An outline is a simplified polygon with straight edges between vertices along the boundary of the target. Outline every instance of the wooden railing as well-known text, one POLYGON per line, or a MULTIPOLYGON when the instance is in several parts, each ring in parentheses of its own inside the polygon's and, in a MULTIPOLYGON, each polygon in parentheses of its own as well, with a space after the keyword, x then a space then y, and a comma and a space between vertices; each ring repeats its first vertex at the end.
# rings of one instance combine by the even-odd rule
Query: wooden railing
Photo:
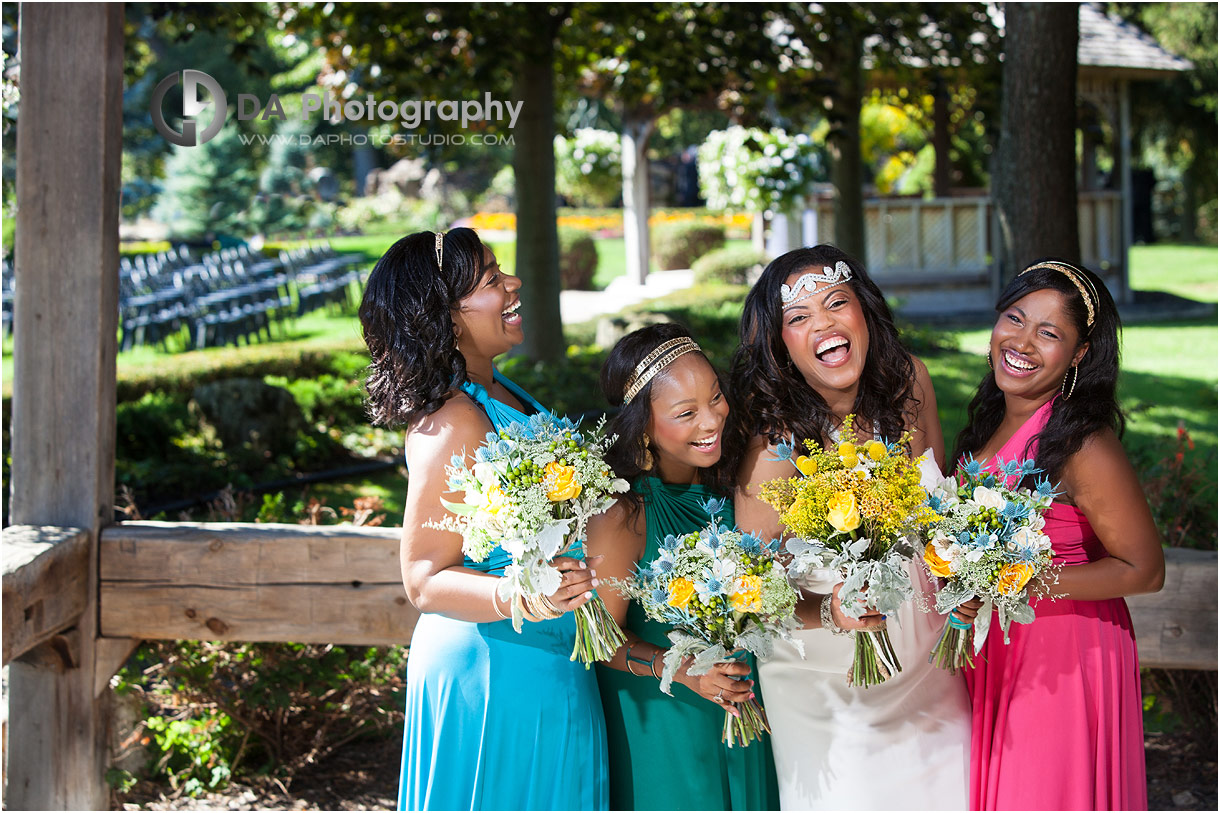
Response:
MULTIPOLYGON (((100 627, 103 637, 256 641, 285 641, 373 645, 408 645, 418 614, 403 593, 398 562, 400 529, 341 526, 132 522, 105 528, 100 545, 100 627)), ((80 561, 81 532, 71 529, 12 527, 4 530, 4 657, 5 663, 72 626, 72 603, 58 603, 56 594, 80 591, 61 589, 84 577, 87 563, 80 561)), ((1129 598, 1142 665, 1168 668, 1217 669, 1217 553, 1175 548, 1166 550, 1166 586, 1157 594, 1129 598)))

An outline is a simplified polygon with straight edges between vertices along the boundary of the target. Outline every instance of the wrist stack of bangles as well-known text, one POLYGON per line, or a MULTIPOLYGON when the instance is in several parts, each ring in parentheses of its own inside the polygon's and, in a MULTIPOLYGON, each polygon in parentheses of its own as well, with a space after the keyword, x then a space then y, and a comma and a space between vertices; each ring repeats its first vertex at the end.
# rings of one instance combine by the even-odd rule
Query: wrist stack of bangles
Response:
POLYGON ((649 666, 649 673, 655 678, 660 680, 661 676, 656 673, 655 666, 657 656, 663 651, 659 649, 654 650, 652 658, 648 660, 636 657, 632 655, 632 648, 640 642, 636 641, 628 646, 626 654, 626 660, 629 673, 635 676, 644 676, 633 671, 632 663, 639 663, 649 666))
POLYGON ((832 613, 832 603, 833 595, 827 594, 822 597, 820 607, 820 615, 823 629, 828 631, 835 635, 845 635, 849 632, 840 627, 833 618, 832 613))
POLYGON ((951 628, 959 630, 966 630, 971 628, 974 622, 960 618, 956 615, 950 612, 948 622, 951 628))
MULTIPOLYGON (((527 614, 541 620, 548 620, 558 618, 562 615, 563 611, 554 606, 546 595, 519 597, 523 611, 527 614)), ((500 609, 498 592, 493 591, 492 604, 494 610, 500 619, 506 619, 510 617, 500 609)))

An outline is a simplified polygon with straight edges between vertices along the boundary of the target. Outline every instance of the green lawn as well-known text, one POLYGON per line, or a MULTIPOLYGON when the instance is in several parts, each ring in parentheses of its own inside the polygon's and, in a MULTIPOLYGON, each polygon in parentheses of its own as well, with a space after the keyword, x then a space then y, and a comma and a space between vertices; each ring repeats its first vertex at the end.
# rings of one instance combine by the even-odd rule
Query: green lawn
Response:
POLYGON ((1164 245, 1132 246, 1130 283, 1132 290, 1160 290, 1203 302, 1217 302, 1217 247, 1211 246, 1164 245))

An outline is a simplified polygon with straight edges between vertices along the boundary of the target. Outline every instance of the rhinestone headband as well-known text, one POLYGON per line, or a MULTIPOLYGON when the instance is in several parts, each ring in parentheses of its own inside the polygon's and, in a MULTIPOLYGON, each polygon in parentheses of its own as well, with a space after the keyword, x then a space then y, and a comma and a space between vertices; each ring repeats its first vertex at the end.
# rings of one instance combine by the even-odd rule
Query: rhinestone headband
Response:
POLYGON ((846 282, 852 278, 852 270, 844 261, 840 260, 835 265, 833 269, 828 266, 823 266, 823 273, 807 273, 801 276, 791 288, 786 284, 781 285, 780 293, 783 307, 787 307, 795 304, 816 294, 846 282), (824 283, 823 287, 817 288, 820 283, 824 283))
POLYGON ((655 376, 681 356, 691 352, 702 352, 698 344, 688 337, 679 337, 665 342, 656 348, 637 365, 629 381, 623 400, 624 405, 628 404, 655 376))
POLYGON ((1029 267, 1020 272, 1019 276, 1030 271, 1044 269, 1057 271, 1065 275, 1079 292, 1086 307, 1087 315, 1086 322, 1090 333, 1095 320, 1094 302, 1099 302, 1099 298, 1094 285, 1090 279, 1076 268, 1065 264, 1054 262, 1042 262, 1029 267), (1089 294, 1090 290, 1092 294, 1092 299, 1089 294))
POLYGON ((435 235, 435 250, 438 266, 438 270, 443 270, 442 262, 443 254, 443 233, 437 232, 435 235))

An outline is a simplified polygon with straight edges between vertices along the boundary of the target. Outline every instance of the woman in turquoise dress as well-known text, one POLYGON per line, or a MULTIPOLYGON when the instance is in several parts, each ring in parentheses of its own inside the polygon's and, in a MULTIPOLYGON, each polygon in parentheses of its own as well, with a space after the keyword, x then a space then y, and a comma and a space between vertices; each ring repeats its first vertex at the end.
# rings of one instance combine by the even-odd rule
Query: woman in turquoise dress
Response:
POLYGON ((406 810, 603 810, 607 804, 607 764, 604 720, 593 672, 569 660, 576 632, 572 612, 590 598, 596 583, 594 569, 572 558, 554 560, 563 577, 542 618, 528 613, 522 633, 513 632, 508 603, 496 597, 496 584, 510 556, 498 548, 481 564, 463 557, 459 535, 426 526, 446 515, 440 500, 447 490, 445 467, 454 455, 472 455, 489 433, 543 409, 532 397, 494 371, 493 359, 523 341, 518 292, 522 283, 501 271, 492 253, 470 229, 456 229, 446 234, 418 233, 399 240, 380 259, 369 278, 359 314, 372 361, 366 383, 370 415, 375 423, 406 427, 406 456, 410 473, 401 546, 402 577, 408 597, 422 613, 412 635, 407 669, 406 716, 398 808, 406 810))
MULTIPOLYGON (((723 449, 721 434, 730 409, 714 370, 685 329, 671 324, 649 326, 626 336, 613 349, 602 370, 601 386, 609 402, 621 408, 608 430, 618 436, 607 457, 617 474, 633 483, 632 491, 589 525, 588 553, 602 556, 598 568, 601 578, 627 578, 636 564, 657 558, 660 539, 701 529, 711 521, 702 505, 710 498, 730 495, 735 466, 723 449)), ((750 661, 719 665, 702 677, 679 670, 671 697, 658 687, 669 628, 646 617, 642 609, 611 590, 602 590, 601 597, 629 639, 609 663, 596 667, 606 719, 610 762, 610 806, 617 810, 729 810, 778 809, 778 798, 768 736, 746 747, 729 747, 721 741, 725 712, 754 695, 750 661)), ((719 522, 733 525, 731 500, 727 500, 719 522)))

